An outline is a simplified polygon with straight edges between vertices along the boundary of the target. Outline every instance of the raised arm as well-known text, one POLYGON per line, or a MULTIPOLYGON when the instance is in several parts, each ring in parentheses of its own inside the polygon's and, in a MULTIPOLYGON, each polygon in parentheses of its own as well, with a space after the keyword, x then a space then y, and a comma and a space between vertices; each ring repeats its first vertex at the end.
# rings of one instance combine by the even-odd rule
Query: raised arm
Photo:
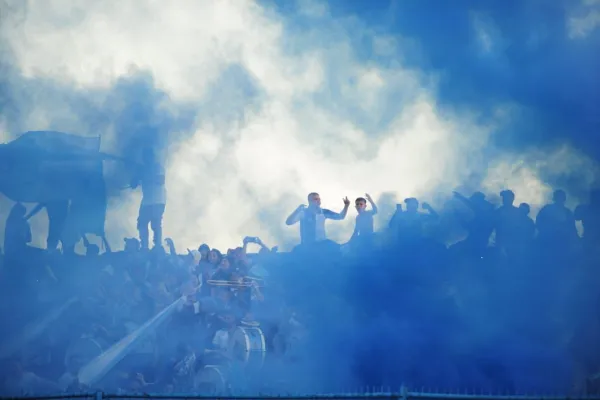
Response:
POLYGON ((428 211, 430 216, 434 218, 439 218, 439 214, 427 203, 426 202, 422 204, 422 207, 423 209, 428 211))
POLYGON ((248 254, 247 249, 248 245, 251 243, 258 244, 256 245, 260 246, 262 250, 263 248, 269 250, 269 248, 264 244, 260 238, 256 237, 245 237, 243 240, 243 248, 245 253, 248 254))
POLYGON ((474 209, 474 207, 471 201, 467 198, 458 192, 454 191, 453 190, 453 194, 455 198, 459 200, 464 204, 469 207, 469 208, 474 209))
POLYGON ((288 226, 292 225, 300 221, 301 218, 304 210, 306 206, 304 205, 300 205, 289 215, 285 222, 288 226))
POLYGON ((378 209, 376 205, 371 197, 367 192, 365 195, 365 196, 371 207, 372 214, 375 215, 378 213, 378 209))
POLYGON ((324 210, 324 214, 326 218, 334 220, 341 220, 345 219, 346 216, 349 208, 350 202, 350 201, 346 196, 343 200, 344 204, 344 208, 343 209, 340 213, 336 213, 332 211, 328 210, 324 210))

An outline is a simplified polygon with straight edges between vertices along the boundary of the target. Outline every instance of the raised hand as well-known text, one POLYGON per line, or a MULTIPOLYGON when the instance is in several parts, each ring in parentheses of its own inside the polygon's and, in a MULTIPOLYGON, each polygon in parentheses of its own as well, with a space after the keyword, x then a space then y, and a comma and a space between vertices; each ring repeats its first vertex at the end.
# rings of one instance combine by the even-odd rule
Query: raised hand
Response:
POLYGON ((347 207, 350 205, 350 199, 349 201, 348 197, 344 197, 346 198, 343 198, 343 202, 346 208, 347 207))

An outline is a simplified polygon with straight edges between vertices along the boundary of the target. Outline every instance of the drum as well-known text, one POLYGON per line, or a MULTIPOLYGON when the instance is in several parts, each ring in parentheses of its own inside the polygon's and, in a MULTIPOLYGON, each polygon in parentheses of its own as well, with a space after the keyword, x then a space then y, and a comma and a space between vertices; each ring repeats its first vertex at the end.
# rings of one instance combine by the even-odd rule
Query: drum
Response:
POLYGON ((196 373, 193 386, 195 390, 201 393, 216 395, 225 393, 227 389, 226 369, 222 366, 214 365, 206 365, 196 373))
POLYGON ((103 353, 103 348, 99 342, 90 337, 84 336, 74 341, 67 349, 64 362, 68 372, 69 371, 76 371, 80 368, 88 363, 98 356, 103 353))
POLYGON ((250 327, 238 326, 230 336, 229 345, 229 353, 233 360, 242 362, 244 364, 254 369, 261 368, 264 362, 266 354, 266 346, 264 334, 260 328, 256 327, 250 327))

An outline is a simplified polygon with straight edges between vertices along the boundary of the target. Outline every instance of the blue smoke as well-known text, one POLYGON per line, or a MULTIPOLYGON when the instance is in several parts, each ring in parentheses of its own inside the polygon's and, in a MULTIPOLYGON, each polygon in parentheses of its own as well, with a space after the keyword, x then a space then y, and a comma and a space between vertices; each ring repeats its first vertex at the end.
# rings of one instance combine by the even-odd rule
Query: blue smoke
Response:
MULTIPOLYGON (((284 255, 268 264, 273 281, 282 286, 282 293, 267 294, 294 310, 310 332, 300 345, 298 359, 284 369, 269 363, 264 367, 267 382, 286 381, 276 390, 310 392, 362 387, 397 387, 523 392, 569 392, 579 359, 594 340, 577 339, 581 329, 597 318, 597 271, 590 268, 595 259, 581 255, 555 255, 536 249, 518 262, 508 262, 497 254, 459 258, 438 243, 425 242, 407 246, 389 245, 377 250, 357 251, 343 258, 337 251, 284 255)), ((445 109, 476 110, 484 120, 498 103, 518 103, 523 109, 516 119, 495 137, 494 151, 518 150, 567 142, 597 160, 600 156, 597 133, 600 98, 600 60, 593 51, 599 40, 597 31, 581 42, 569 39, 565 30, 567 1, 548 4, 531 1, 474 4, 465 1, 351 2, 331 1, 330 7, 333 17, 359 19, 375 30, 411 41, 402 48, 407 65, 439 76, 438 100, 445 109), (483 23, 493 24, 498 52, 482 56, 474 40, 473 15, 483 15, 483 23)), ((136 70, 106 90, 83 90, 49 79, 25 77, 12 65, 9 52, 0 64, 0 116, 9 134, 36 129, 24 123, 38 101, 48 106, 47 113, 55 115, 44 129, 71 131, 84 135, 102 134, 103 151, 136 160, 142 147, 152 146, 168 153, 170 147, 194 132, 198 118, 210 118, 211 111, 221 106, 218 94, 200 105, 177 102, 157 88, 150 73, 136 70), (78 117, 73 119, 61 112, 66 109, 78 117)), ((260 92, 249 75, 238 66, 231 66, 214 86, 234 83, 241 97, 259 109, 260 92)), ((62 293, 47 303, 59 303, 73 294, 84 292, 92 274, 79 272, 62 274, 62 293)), ((47 309, 33 302, 12 304, 5 311, 19 309, 18 316, 2 325, 13 332, 47 309)), ((285 29, 302 31, 303 22, 285 2, 267 3, 286 21, 285 29)), ((109 192, 117 194, 131 172, 126 165, 109 168, 106 178, 109 192)), ((262 210, 258 219, 279 237, 284 236, 280 222, 287 209, 262 210)), ((547 182, 586 197, 588 189, 568 171, 558 180, 547 182)), ((370 41, 349 33, 363 58, 376 57, 370 41)), ((247 103, 228 104, 232 124, 243 120, 247 103)), ((79 320, 86 308, 64 318, 65 326, 87 325, 79 320)), ((348 110, 348 119, 360 126, 363 116, 348 110)), ((1 216, 6 216, 10 207, 3 200, 1 216)), ((266 309, 266 317, 274 318, 278 311, 266 309)), ((167 340, 177 341, 176 333, 166 334, 167 340)), ((38 287, 22 289, 34 296, 38 287)), ((10 295, 18 295, 21 288, 14 287, 10 295)), ((391 119, 384 114, 381 124, 391 119)))

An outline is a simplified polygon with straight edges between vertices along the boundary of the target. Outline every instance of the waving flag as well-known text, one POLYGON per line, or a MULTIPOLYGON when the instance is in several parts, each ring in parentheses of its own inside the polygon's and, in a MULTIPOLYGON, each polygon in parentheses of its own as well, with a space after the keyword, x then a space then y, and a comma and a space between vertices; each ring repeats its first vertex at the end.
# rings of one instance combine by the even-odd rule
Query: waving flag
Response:
POLYGON ((14 201, 44 203, 52 201, 67 200, 71 202, 70 217, 77 221, 78 229, 81 233, 94 233, 100 235, 104 233, 104 222, 106 214, 106 191, 103 175, 103 156, 100 152, 100 137, 85 137, 54 131, 31 131, 22 134, 12 142, 0 146, 0 192, 14 201))

